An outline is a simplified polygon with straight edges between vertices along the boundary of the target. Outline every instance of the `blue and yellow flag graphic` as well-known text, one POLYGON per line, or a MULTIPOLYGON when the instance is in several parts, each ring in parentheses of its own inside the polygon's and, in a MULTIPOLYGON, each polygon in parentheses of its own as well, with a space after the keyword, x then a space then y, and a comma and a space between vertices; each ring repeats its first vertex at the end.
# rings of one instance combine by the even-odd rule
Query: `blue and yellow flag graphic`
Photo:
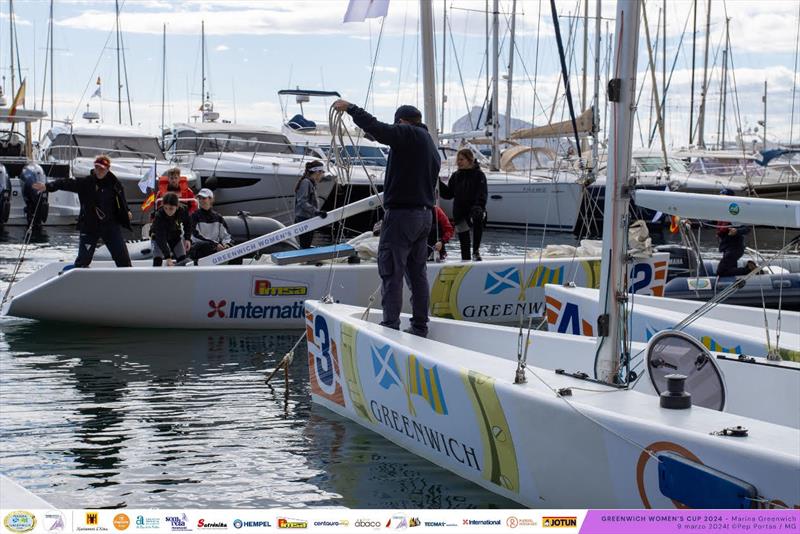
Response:
POLYGON ((408 357, 408 378, 407 383, 411 394, 415 394, 424 398, 435 412, 446 416, 448 412, 436 364, 429 368, 424 367, 413 354, 408 357))

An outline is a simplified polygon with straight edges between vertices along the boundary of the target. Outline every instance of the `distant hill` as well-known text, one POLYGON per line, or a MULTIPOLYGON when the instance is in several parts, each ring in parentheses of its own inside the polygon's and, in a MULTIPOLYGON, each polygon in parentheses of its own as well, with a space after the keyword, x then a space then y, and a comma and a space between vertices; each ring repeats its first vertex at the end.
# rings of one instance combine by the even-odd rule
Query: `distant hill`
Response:
MULTIPOLYGON (((486 109, 481 117, 481 108, 475 105, 469 112, 456 120, 452 126, 451 131, 467 131, 484 127, 486 120, 486 109), (480 124, 477 123, 480 115, 480 124)), ((530 122, 518 119, 512 117, 511 122, 511 130, 513 131, 518 129, 532 127, 530 122)), ((501 138, 507 137, 505 118, 505 114, 500 114, 498 119, 500 127, 501 138)))

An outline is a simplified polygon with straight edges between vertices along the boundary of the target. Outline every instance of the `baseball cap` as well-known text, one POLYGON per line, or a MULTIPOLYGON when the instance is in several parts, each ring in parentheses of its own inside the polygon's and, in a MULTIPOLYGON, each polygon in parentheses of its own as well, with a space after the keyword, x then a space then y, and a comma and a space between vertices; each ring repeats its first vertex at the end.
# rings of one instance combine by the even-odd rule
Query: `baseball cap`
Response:
POLYGON ((724 188, 720 190, 719 194, 722 195, 733 196, 736 194, 735 193, 732 189, 726 188, 724 188))
POLYGON ((196 196, 199 198, 209 198, 213 199, 214 198, 214 194, 213 193, 210 189, 206 188, 201 188, 198 192, 196 196))
POLYGON ((96 157, 93 164, 102 167, 106 169, 109 169, 111 164, 110 160, 107 156, 103 155, 101 155, 96 157))

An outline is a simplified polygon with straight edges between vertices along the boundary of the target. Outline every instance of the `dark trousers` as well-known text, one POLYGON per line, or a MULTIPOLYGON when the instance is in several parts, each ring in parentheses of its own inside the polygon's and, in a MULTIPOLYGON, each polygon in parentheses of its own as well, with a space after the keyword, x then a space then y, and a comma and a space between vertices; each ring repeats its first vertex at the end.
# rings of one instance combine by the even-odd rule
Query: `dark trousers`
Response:
MULTIPOLYGON (((310 248, 313 240, 314 234, 314 230, 300 235, 296 238, 301 249, 310 248)), ((309 219, 301 218, 295 218, 295 224, 302 222, 309 219)))
POLYGON ((115 224, 102 225, 92 232, 81 232, 79 238, 79 249, 78 256, 74 263, 76 267, 88 267, 92 261, 97 245, 98 240, 102 238, 112 257, 117 267, 131 267, 131 262, 127 248, 121 232, 120 226, 115 224))
POLYGON ((411 324, 414 333, 426 335, 428 330, 429 286, 426 273, 427 241, 431 226, 431 211, 426 208, 387 208, 382 224, 378 254, 378 268, 382 283, 382 296, 383 318, 381 325, 399 330, 399 318, 402 306, 403 279, 409 285, 411 292, 412 315, 411 324))
POLYGON ((471 259, 471 253, 479 251, 481 240, 482 239, 483 225, 479 223, 474 225, 470 230, 458 233, 462 260, 467 260, 471 259), (471 243, 470 236, 471 231, 473 235, 474 239, 471 243))
POLYGON ((732 252, 725 252, 717 267, 717 276, 721 277, 738 276, 745 275, 751 272, 748 267, 737 267, 738 260, 743 254, 744 252, 734 251, 732 252))
POLYGON ((201 258, 205 257, 217 252, 216 243, 206 242, 193 242, 190 251, 189 256, 193 259, 195 263, 201 258))

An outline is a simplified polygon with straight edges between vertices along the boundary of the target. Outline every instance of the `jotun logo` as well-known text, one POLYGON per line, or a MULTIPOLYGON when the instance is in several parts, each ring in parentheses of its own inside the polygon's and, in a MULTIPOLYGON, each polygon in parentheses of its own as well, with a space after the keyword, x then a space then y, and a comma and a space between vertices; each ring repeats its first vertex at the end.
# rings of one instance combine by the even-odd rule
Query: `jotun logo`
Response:
POLYGON ((568 517, 543 517, 542 522, 543 527, 548 528, 573 528, 577 527, 577 516, 570 516, 568 517))

